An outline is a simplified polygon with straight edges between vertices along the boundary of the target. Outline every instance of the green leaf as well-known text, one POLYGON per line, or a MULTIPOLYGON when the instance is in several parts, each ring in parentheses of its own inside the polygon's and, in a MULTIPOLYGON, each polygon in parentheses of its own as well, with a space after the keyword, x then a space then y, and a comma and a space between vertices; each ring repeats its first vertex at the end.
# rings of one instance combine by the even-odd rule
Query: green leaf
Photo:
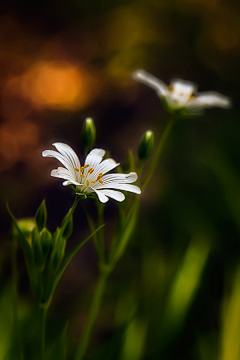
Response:
POLYGON ((139 205, 139 201, 137 198, 136 200, 133 204, 130 212, 127 216, 125 221, 122 227, 122 230, 118 238, 118 241, 116 245, 116 250, 112 252, 111 257, 110 263, 114 266, 117 261, 121 257, 125 250, 129 240, 135 227, 138 213, 139 205))
POLYGON ((12 213, 8 205, 9 204, 6 204, 7 210, 12 219, 13 222, 18 234, 18 239, 23 250, 26 262, 29 262, 29 264, 32 260, 32 250, 29 244, 29 243, 22 232, 18 225, 18 222, 12 213))
POLYGON ((65 216, 62 222, 61 227, 62 229, 64 226, 64 230, 62 236, 63 238, 67 239, 72 235, 73 227, 73 218, 72 209, 69 209, 68 213, 65 216))
POLYGON ((46 204, 44 199, 37 211, 36 216, 35 214, 35 219, 39 232, 45 227, 46 227, 47 215, 46 204))
POLYGON ((86 238, 68 254, 62 262, 52 280, 51 282, 49 278, 48 286, 45 293, 45 302, 49 302, 50 301, 52 296, 59 281, 67 266, 71 260, 74 256, 88 240, 92 238, 95 234, 97 232, 104 226, 104 224, 99 227, 86 238))

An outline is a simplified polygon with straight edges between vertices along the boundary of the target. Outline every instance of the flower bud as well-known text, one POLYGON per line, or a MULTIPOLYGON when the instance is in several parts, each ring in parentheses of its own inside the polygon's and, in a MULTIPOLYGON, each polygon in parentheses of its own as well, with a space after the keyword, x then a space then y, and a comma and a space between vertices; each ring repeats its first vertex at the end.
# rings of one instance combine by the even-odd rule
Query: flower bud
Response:
MULTIPOLYGON (((32 239, 31 240, 32 231, 35 225, 34 219, 32 218, 25 218, 17 220, 17 223, 20 230, 31 247, 31 243, 32 239)), ((18 239, 19 238, 19 234, 15 226, 14 225, 12 234, 14 239, 18 239)))
POLYGON ((87 153, 89 150, 93 145, 95 141, 96 134, 96 130, 94 122, 95 121, 91 118, 86 118, 82 129, 82 143, 84 148, 87 153))
POLYGON ((44 199, 43 201, 38 209, 36 214, 35 216, 35 220, 39 231, 41 231, 46 225, 47 215, 46 204, 44 199))
POLYGON ((143 135, 140 141, 138 149, 138 157, 139 159, 144 161, 148 159, 151 154, 153 148, 154 142, 154 134, 151 130, 147 130, 143 135))

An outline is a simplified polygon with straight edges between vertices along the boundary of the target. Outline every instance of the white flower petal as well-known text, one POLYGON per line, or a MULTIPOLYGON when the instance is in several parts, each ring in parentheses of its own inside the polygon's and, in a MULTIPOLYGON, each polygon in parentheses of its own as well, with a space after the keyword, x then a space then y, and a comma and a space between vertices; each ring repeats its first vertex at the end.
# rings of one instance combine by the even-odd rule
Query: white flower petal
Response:
POLYGON ((59 153, 55 151, 51 150, 46 150, 42 152, 42 156, 45 157, 51 157, 55 158, 59 161, 67 168, 68 168, 69 171, 72 170, 72 167, 66 159, 67 158, 65 158, 59 153))
POLYGON ((72 165, 73 169, 78 168, 79 170, 81 166, 78 157, 72 148, 68 145, 63 143, 57 142, 53 144, 52 145, 56 147, 57 150, 62 154, 64 158, 68 159, 68 162, 72 165))
POLYGON ((102 203, 106 203, 109 199, 104 193, 103 191, 98 191, 95 189, 93 189, 94 191, 97 195, 99 199, 102 203))
POLYGON ((144 70, 140 69, 141 70, 137 70, 132 74, 132 78, 138 81, 147 85, 155 90, 159 95, 160 96, 165 96, 167 92, 167 88, 166 84, 154 76, 150 74, 144 70))
POLYGON ((65 181, 61 184, 64 186, 67 186, 72 184, 71 181, 65 181))
POLYGON ((69 165, 65 167, 67 167, 71 173, 74 181, 81 182, 80 171, 81 165, 77 155, 76 154, 72 148, 66 144, 58 142, 57 142, 52 145, 56 147, 56 148, 66 160, 69 165), (77 171, 75 170, 78 169, 77 171))
POLYGON ((85 165, 89 165, 91 169, 92 168, 95 169, 99 164, 102 160, 102 159, 105 154, 105 150, 96 148, 97 149, 93 149, 87 156, 85 161, 85 165))
POLYGON ((216 106, 218 107, 227 108, 231 107, 231 99, 226 96, 220 94, 216 92, 203 92, 205 93, 200 93, 195 97, 190 100, 189 101, 188 106, 191 107, 212 107, 216 106))
POLYGON ((131 192, 138 194, 142 193, 141 192, 140 188, 137 186, 136 185, 122 184, 114 182, 110 182, 112 183, 103 184, 97 183, 93 186, 91 187, 95 190, 106 189, 114 189, 123 190, 131 192))
POLYGON ((112 198, 117 201, 121 202, 125 199, 125 195, 122 193, 118 191, 113 190, 109 190, 108 189, 104 190, 99 190, 98 193, 103 194, 108 197, 112 198))
POLYGON ((96 170, 95 172, 104 174, 110 171, 119 165, 121 164, 117 163, 116 162, 116 161, 110 158, 105 160, 104 160, 97 166, 95 170, 96 170))
POLYGON ((136 173, 134 172, 132 172, 128 174, 121 174, 117 173, 105 175, 102 177, 102 181, 106 184, 110 182, 125 183, 131 183, 136 181, 138 177, 136 173))
POLYGON ((51 176, 54 177, 55 177, 70 181, 71 183, 75 185, 79 185, 79 183, 73 179, 71 175, 67 169, 59 167, 58 169, 55 169, 51 171, 51 176))
POLYGON ((196 93, 197 89, 197 85, 194 83, 180 79, 172 79, 170 83, 170 87, 172 87, 172 93, 181 94, 188 97, 196 93))

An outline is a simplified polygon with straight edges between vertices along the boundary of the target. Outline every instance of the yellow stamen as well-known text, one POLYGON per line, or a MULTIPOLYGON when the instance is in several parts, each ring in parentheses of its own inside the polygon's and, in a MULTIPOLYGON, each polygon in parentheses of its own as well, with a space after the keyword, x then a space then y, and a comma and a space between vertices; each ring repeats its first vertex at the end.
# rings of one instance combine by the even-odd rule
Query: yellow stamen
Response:
POLYGON ((92 174, 94 170, 93 168, 90 168, 88 171, 89 174, 92 174))
POLYGON ((84 165, 84 169, 85 168, 89 167, 89 164, 85 164, 87 165, 84 165))
POLYGON ((102 184, 103 184, 103 182, 99 177, 98 181, 102 184))
POLYGON ((96 180, 93 180, 92 183, 96 183, 96 180))
POLYGON ((76 167, 75 166, 75 171, 77 172, 81 171, 76 167))
POLYGON ((97 178, 98 181, 101 177, 102 175, 102 173, 99 173, 98 177, 97 178))
POLYGON ((80 175, 83 179, 85 176, 86 175, 80 174, 80 175))
POLYGON ((87 186, 89 186, 89 180, 86 181, 87 186))

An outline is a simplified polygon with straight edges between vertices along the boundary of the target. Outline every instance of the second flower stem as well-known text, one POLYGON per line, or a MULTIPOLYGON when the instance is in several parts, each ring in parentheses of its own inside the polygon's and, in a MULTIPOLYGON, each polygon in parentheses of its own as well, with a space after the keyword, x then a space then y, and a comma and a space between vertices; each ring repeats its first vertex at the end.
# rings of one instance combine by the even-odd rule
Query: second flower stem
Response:
POLYGON ((166 127, 162 136, 159 142, 155 153, 149 169, 142 183, 142 191, 144 190, 154 173, 158 164, 160 158, 165 144, 168 138, 170 133, 173 126, 173 119, 171 119, 166 127))

